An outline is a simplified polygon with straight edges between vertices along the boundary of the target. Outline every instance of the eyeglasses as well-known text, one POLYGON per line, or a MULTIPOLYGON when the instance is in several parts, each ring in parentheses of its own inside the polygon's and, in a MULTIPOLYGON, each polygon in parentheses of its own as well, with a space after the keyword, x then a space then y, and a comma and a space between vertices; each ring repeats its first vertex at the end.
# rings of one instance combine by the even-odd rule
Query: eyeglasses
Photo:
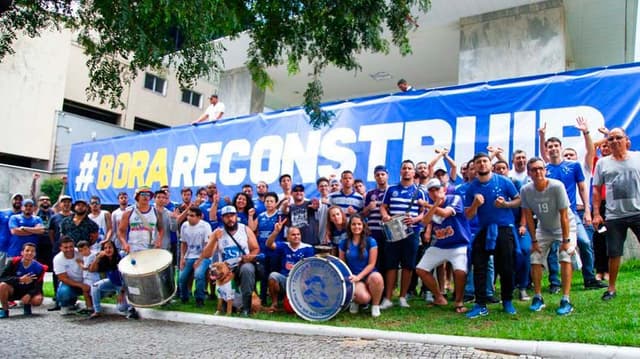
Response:
POLYGON ((611 136, 607 138, 607 141, 612 142, 615 140, 619 140, 618 141, 625 139, 625 136, 611 136))
POLYGON ((97 202, 90 202, 90 205, 98 205, 101 203, 97 202))
POLYGON ((145 197, 151 197, 151 193, 147 192, 142 192, 138 194, 140 195, 138 196, 145 197))

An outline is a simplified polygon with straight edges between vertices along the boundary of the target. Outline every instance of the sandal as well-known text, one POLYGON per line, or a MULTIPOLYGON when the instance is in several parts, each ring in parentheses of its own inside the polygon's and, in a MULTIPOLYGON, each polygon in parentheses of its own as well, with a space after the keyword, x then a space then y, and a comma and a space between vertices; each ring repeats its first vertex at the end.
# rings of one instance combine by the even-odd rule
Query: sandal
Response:
POLYGON ((455 312, 460 314, 465 313, 468 311, 468 310, 469 309, 462 305, 455 307, 455 312))
POLYGON ((102 317, 101 313, 99 312, 94 312, 87 318, 90 320, 96 319, 102 317))

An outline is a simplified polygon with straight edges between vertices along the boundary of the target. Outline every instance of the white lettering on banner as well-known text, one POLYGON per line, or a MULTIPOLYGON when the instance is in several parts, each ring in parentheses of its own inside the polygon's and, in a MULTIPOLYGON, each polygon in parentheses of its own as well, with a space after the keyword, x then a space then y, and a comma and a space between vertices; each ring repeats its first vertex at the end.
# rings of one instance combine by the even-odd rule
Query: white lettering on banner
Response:
POLYGON ((345 144, 356 143, 357 137, 353 129, 347 128, 334 128, 327 132, 322 139, 320 147, 320 155, 328 159, 339 163, 339 167, 335 168, 331 165, 324 165, 318 166, 318 177, 328 177, 332 174, 338 174, 345 170, 354 170, 356 166, 356 155, 354 151, 347 147, 338 146, 338 142, 345 144))
POLYGON ((321 131, 312 131, 307 134, 306 149, 301 140, 299 133, 288 133, 286 137, 282 159, 282 168, 281 172, 290 174, 294 173, 294 165, 297 167, 303 183, 313 183, 317 178, 316 172, 321 136, 321 131))
POLYGON ((504 151, 504 155, 507 159, 511 153, 510 146, 510 142, 511 134, 510 129, 511 113, 503 113, 501 114, 496 114, 490 115, 489 124, 489 135, 488 146, 501 147, 504 151))
POLYGON ((427 161, 435 156, 435 149, 444 147, 451 148, 451 144, 453 139, 453 131, 449 123, 441 119, 428 120, 409 122, 405 123, 404 139, 403 144, 403 155, 402 159, 410 159, 415 162, 422 161, 427 161), (427 145, 423 145, 425 137, 433 139, 433 144, 427 145))
MULTIPOLYGON (((358 128, 332 128, 324 132, 316 131, 270 135, 259 138, 253 144, 245 139, 235 139, 226 143, 214 142, 177 146, 171 174, 171 187, 192 186, 201 186, 210 181, 215 181, 224 186, 238 185, 246 181, 274 183, 282 173, 288 173, 302 179, 303 183, 313 183, 317 177, 338 174, 344 170, 366 169, 368 183, 374 181, 373 168, 380 163, 389 166, 386 162, 390 141, 402 141, 402 159, 411 159, 415 161, 428 161, 435 156, 434 149, 444 147, 454 150, 455 161, 460 164, 471 159, 476 151, 477 116, 459 116, 453 125, 443 119, 428 119, 418 121, 363 125, 358 128), (369 151, 356 154, 351 144, 369 142, 369 151), (244 161, 234 166, 233 161, 244 161), (215 165, 219 156, 219 166, 215 165), (455 125, 455 139, 453 135, 455 125)), ((604 126, 604 118, 597 109, 587 106, 572 107, 540 110, 538 123, 536 120, 537 111, 492 114, 482 129, 488 129, 488 145, 504 147, 506 158, 515 149, 525 150, 530 157, 536 154, 537 127, 547 122, 547 137, 555 136, 562 140, 564 147, 574 147, 581 155, 585 152, 583 136, 574 129, 565 136, 565 129, 575 127, 577 116, 582 116, 589 121, 589 129, 595 129, 604 126)), ((127 178, 126 170, 117 159, 114 170, 114 181, 127 178)), ((125 159, 129 154, 125 152, 118 154, 118 159, 125 159)), ((593 139, 599 138, 596 130, 591 132, 593 139)))
POLYGON ((456 118, 455 154, 455 162, 460 165, 465 161, 469 161, 475 154, 476 120, 476 116, 465 116, 456 118))
POLYGON ((192 177, 192 171, 196 162, 198 149, 195 145, 184 145, 177 147, 171 174, 171 187, 181 187, 181 179, 183 179, 183 186, 192 186, 193 182, 192 177))
POLYGON ((588 128, 591 129, 591 136, 593 140, 599 139, 603 137, 596 129, 603 127, 605 122, 602 113, 598 110, 590 106, 578 106, 574 107, 566 107, 540 110, 540 127, 546 123, 546 138, 555 137, 559 138, 562 142, 563 148, 573 148, 577 151, 580 162, 584 158, 585 152, 583 135, 576 130, 576 135, 568 136, 564 136, 564 128, 576 126, 576 117, 581 116, 588 121, 588 128))
POLYGON ((375 180, 373 171, 377 165, 383 165, 386 163, 387 147, 389 140, 401 140, 403 136, 404 123, 400 122, 396 123, 390 123, 374 125, 366 125, 360 127, 359 136, 358 140, 361 142, 371 142, 370 147, 367 165, 367 181, 371 182, 375 180))
POLYGON ((212 160, 216 155, 220 155, 222 147, 222 142, 218 141, 219 142, 210 142, 201 144, 198 152, 195 170, 194 171, 194 186, 204 186, 210 182, 216 182, 217 176, 217 172, 207 172, 205 171, 211 168, 212 160))
POLYGON ((241 159, 249 157, 251 150, 251 145, 247 139, 239 139, 228 142, 223 151, 220 161, 219 173, 221 182, 226 185, 239 185, 244 181, 247 172, 246 168, 238 168, 234 171, 231 170, 231 163, 233 155, 237 153, 241 159))
POLYGON ((273 183, 279 178, 280 172, 280 166, 284 145, 283 140, 280 136, 272 135, 259 138, 255 144, 252 152, 250 164, 250 176, 253 183, 257 183, 259 181, 264 181, 267 183, 273 183), (267 169, 263 171, 262 164, 265 157, 267 160, 267 169))
POLYGON ((513 146, 510 152, 504 153, 507 160, 511 161, 512 153, 516 150, 524 150, 528 157, 533 157, 537 152, 535 145, 537 132, 536 123, 536 115, 535 111, 525 111, 523 112, 518 112, 514 113, 513 124, 513 133, 512 140, 513 146))

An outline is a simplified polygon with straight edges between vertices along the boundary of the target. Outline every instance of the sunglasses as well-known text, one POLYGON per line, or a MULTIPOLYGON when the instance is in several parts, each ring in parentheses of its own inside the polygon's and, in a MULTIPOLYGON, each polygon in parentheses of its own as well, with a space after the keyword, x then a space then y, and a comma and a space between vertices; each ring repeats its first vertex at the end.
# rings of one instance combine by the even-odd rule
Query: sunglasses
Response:
POLYGON ((151 193, 147 192, 142 192, 138 194, 140 195, 138 196, 147 197, 151 197, 151 193))
POLYGON ((90 205, 99 205, 100 203, 101 202, 97 202, 93 201, 95 202, 90 202, 90 205))

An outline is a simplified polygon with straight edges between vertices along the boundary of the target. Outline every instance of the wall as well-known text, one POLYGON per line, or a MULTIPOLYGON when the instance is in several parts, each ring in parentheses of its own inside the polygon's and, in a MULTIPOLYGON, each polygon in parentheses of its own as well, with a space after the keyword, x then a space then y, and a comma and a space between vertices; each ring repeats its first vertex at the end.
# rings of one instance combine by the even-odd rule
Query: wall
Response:
POLYGON ((221 75, 219 95, 221 100, 225 105, 225 112, 224 117, 232 117, 259 113, 264 110, 265 92, 257 87, 252 80, 249 70, 245 67, 241 67, 232 70, 226 71, 221 75))
POLYGON ((566 67, 565 60, 565 29, 564 8, 560 0, 552 0, 465 18, 461 18, 459 65, 459 83, 481 82, 496 79, 564 71, 566 67))
POLYGON ((0 134, 1 152, 38 159, 48 160, 50 156, 52 134, 55 112, 62 108, 69 52, 69 33, 45 32, 42 36, 34 39, 20 35, 13 47, 15 54, 9 55, 0 62, 0 77, 2 81, 0 88, 0 120, 2 127, 0 134), (28 137, 28 145, 24 143, 28 137))

